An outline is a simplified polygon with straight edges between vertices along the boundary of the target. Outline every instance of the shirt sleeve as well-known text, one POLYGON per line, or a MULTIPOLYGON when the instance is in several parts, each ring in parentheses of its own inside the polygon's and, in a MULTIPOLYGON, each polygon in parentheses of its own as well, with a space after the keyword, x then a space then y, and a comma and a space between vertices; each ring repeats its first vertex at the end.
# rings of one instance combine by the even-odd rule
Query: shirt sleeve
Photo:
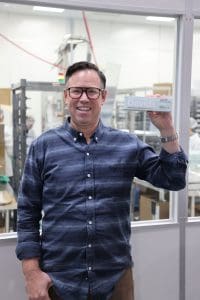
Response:
POLYGON ((139 158, 139 165, 136 176, 140 179, 145 180, 149 182, 153 185, 157 187, 162 188, 169 190, 176 191, 180 190, 184 188, 186 184, 186 173, 188 161, 187 157, 181 147, 181 150, 172 154, 167 152, 163 149, 161 149, 160 155, 156 155, 154 151, 150 147, 146 147, 140 143, 139 158))
POLYGON ((23 174, 20 185, 18 197, 17 222, 17 228, 18 240, 16 250, 16 254, 19 260, 23 259, 36 257, 40 257, 40 222, 42 215, 42 185, 41 166, 38 157, 39 150, 36 143, 31 145, 26 161, 23 174))

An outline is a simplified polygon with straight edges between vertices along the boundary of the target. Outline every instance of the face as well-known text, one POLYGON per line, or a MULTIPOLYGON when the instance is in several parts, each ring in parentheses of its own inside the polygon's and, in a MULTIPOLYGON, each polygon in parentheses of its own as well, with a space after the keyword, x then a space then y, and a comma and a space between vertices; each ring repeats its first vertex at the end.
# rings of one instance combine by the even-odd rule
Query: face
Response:
MULTIPOLYGON (((67 105, 71 118, 71 124, 75 129, 80 130, 81 128, 85 128, 89 130, 95 129, 99 121, 100 116, 101 108, 105 101, 106 97, 106 91, 100 92, 100 97, 96 100, 89 100, 85 92, 82 95, 79 99, 72 99, 69 94, 69 91, 65 90, 65 102, 67 105)), ((74 73, 69 79, 67 83, 66 89, 72 87, 84 87, 82 88, 95 87, 100 89, 104 89, 103 88, 101 81, 96 71, 92 70, 82 70, 74 73)))

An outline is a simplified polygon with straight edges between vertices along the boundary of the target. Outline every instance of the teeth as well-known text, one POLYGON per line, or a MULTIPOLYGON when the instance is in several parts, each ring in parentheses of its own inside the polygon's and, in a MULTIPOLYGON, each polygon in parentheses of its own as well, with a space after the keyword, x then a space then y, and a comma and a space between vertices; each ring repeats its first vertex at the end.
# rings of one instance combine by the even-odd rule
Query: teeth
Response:
POLYGON ((78 110, 83 111, 89 111, 91 109, 89 108, 84 107, 81 107, 77 108, 78 110))

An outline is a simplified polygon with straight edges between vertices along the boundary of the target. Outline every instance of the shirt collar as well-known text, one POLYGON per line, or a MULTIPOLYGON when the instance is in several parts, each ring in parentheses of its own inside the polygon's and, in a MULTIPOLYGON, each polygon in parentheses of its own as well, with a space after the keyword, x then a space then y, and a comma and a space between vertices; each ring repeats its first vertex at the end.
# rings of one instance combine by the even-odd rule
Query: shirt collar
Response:
MULTIPOLYGON (((68 117, 66 121, 64 126, 67 131, 68 131, 73 138, 74 142, 76 142, 81 139, 83 135, 82 132, 79 132, 70 126, 70 117, 68 117)), ((95 131, 92 135, 91 138, 97 143, 98 143, 102 135, 104 130, 104 126, 101 120, 100 120, 98 125, 95 131)))

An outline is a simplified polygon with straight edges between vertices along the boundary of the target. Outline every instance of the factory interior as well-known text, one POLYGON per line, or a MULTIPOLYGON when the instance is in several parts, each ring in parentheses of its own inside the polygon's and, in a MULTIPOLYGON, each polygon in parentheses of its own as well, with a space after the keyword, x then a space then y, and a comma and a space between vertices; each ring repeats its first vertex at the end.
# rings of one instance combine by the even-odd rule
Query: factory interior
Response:
POLYGON ((109 3, 105 1, 27 1, 0 1, 0 179, 0 244, 2 272, 0 286, 3 300, 26 300, 21 271, 21 267, 15 256, 16 239, 17 197, 24 166, 31 143, 44 132, 61 125, 67 120, 68 112, 64 102, 65 74, 68 67, 76 61, 86 61, 94 63, 106 74, 108 96, 101 114, 102 121, 105 125, 137 135, 143 141, 151 146, 159 154, 161 147, 159 131, 153 126, 145 109, 137 110, 127 106, 127 100, 135 97, 153 99, 158 95, 170 99, 172 114, 181 145, 188 157, 187 185, 185 189, 175 192, 159 188, 137 178, 133 179, 130 198, 131 243, 134 262, 135 300, 199 300, 200 290, 199 282, 200 270, 199 256, 200 248, 199 236, 200 232, 200 0, 172 0, 116 1, 109 3))

